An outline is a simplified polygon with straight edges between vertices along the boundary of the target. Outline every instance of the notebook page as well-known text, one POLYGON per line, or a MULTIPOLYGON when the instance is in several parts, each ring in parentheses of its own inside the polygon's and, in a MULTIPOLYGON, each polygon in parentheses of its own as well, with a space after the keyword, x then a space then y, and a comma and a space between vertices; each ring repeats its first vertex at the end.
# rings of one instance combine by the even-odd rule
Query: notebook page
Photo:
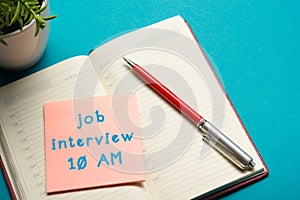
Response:
POLYGON ((195 41, 187 41, 193 38, 182 18, 176 17, 155 25, 155 30, 152 29, 121 38, 116 42, 111 42, 95 50, 90 56, 91 60, 98 71, 103 86, 108 93, 126 93, 135 91, 138 99, 143 138, 144 155, 147 173, 147 182, 155 199, 181 199, 192 198, 225 185, 229 185, 263 172, 263 166, 257 154, 249 141, 247 136, 214 75, 201 52, 195 46, 195 41), (257 165, 253 171, 242 172, 204 143, 198 130, 142 82, 127 68, 121 56, 131 59, 140 64, 176 94, 215 125, 253 157, 257 165), (169 30, 173 30, 182 34, 188 34, 186 40, 173 33, 164 31, 165 27, 169 30), (191 55, 196 55, 198 65, 194 65, 186 58, 191 55), (148 31, 150 35, 154 35, 154 40, 147 38, 148 31), (162 42, 168 48, 163 48, 162 42), (163 30, 157 30, 160 26, 163 30), (159 31, 163 32, 160 36, 159 31))
MULTIPOLYGON (((17 173, 10 173, 15 185, 20 184, 23 186, 23 190, 17 193, 20 199, 119 199, 129 198, 144 199, 148 199, 148 194, 143 184, 129 184, 125 186, 115 187, 111 187, 58 194, 46 195, 45 176, 44 126, 43 111, 43 103, 54 101, 84 97, 87 95, 99 95, 103 94, 103 90, 100 84, 96 84, 90 85, 91 82, 97 83, 97 79, 94 75, 93 69, 90 67, 87 56, 82 56, 69 59, 28 77, 4 87, 0 88, 0 96, 1 124, 3 131, 1 135, 2 147, 4 145, 9 148, 3 148, 5 152, 6 163, 13 161, 17 173)), ((10 165, 6 167, 10 170, 10 165)))

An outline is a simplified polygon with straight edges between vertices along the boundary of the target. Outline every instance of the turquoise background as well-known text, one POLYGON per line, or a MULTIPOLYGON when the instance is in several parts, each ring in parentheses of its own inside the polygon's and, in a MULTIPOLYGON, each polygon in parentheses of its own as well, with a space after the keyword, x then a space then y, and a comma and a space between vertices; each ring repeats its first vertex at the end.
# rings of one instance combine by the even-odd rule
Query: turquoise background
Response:
MULTIPOLYGON (((300 176, 298 172, 300 149, 299 151, 300 136, 299 121, 300 105, 299 79, 300 71, 299 59, 300 35, 300 1, 286 0, 261 1, 257 0, 229 0, 225 1, 217 0, 174 0, 170 1, 164 0, 155 1, 143 0, 133 0, 129 1, 113 0, 90 1, 76 0, 55 1, 50 1, 52 14, 57 14, 58 18, 51 22, 51 32, 48 45, 45 54, 39 63, 30 69, 20 72, 11 72, 0 70, 0 82, 1 86, 73 56, 86 54, 97 45, 121 33, 151 24, 169 17, 179 14, 189 22, 197 38, 216 64, 226 90, 270 170, 270 174, 267 178, 240 190, 225 197, 225 199, 289 199, 299 198, 300 194, 299 184, 300 176)), ((10 199, 4 179, 0 176, 0 199, 10 199)))

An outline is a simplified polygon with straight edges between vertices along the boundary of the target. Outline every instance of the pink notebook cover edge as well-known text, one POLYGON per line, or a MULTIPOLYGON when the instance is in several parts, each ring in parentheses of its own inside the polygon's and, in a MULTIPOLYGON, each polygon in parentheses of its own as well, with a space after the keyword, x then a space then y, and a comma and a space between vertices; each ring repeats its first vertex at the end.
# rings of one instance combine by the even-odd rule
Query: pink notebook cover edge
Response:
POLYGON ((4 178, 6 182, 6 184, 8 188, 10 195, 13 200, 16 200, 17 199, 13 188, 12 184, 10 180, 6 169, 4 163, 2 159, 2 157, 0 154, 0 164, 4 178))

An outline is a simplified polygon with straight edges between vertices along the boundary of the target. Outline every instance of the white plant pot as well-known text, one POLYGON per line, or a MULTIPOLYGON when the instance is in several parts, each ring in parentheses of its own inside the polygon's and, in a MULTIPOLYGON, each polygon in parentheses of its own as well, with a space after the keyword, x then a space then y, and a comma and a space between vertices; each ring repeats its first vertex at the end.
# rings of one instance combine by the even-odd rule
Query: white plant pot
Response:
MULTIPOLYGON (((0 36, 7 42, 7 46, 0 44, 0 67, 9 70, 22 70, 30 67, 37 63, 42 56, 45 50, 48 39, 49 34, 50 24, 48 20, 47 25, 43 30, 41 28, 39 34, 35 37, 36 22, 32 19, 31 23, 24 27, 22 31, 18 30, 14 32, 0 36)), ((47 6, 46 10, 43 11, 42 16, 49 16, 49 5, 48 0, 45 0, 42 6, 48 5, 47 6)))

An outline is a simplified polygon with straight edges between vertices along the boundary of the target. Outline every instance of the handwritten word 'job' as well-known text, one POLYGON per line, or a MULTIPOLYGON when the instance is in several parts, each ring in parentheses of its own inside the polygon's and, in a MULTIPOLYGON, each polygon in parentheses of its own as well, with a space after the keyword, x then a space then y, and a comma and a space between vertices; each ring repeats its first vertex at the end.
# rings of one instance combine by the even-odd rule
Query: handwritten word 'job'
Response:
MULTIPOLYGON (((82 115, 80 114, 78 114, 78 124, 77 129, 81 129, 83 126, 83 124, 89 125, 89 124, 93 123, 94 119, 94 116, 90 115, 89 115, 82 117, 82 115)), ((95 111, 95 116, 97 123, 101 123, 104 122, 105 117, 103 116, 105 115, 100 114, 98 110, 95 111)))

